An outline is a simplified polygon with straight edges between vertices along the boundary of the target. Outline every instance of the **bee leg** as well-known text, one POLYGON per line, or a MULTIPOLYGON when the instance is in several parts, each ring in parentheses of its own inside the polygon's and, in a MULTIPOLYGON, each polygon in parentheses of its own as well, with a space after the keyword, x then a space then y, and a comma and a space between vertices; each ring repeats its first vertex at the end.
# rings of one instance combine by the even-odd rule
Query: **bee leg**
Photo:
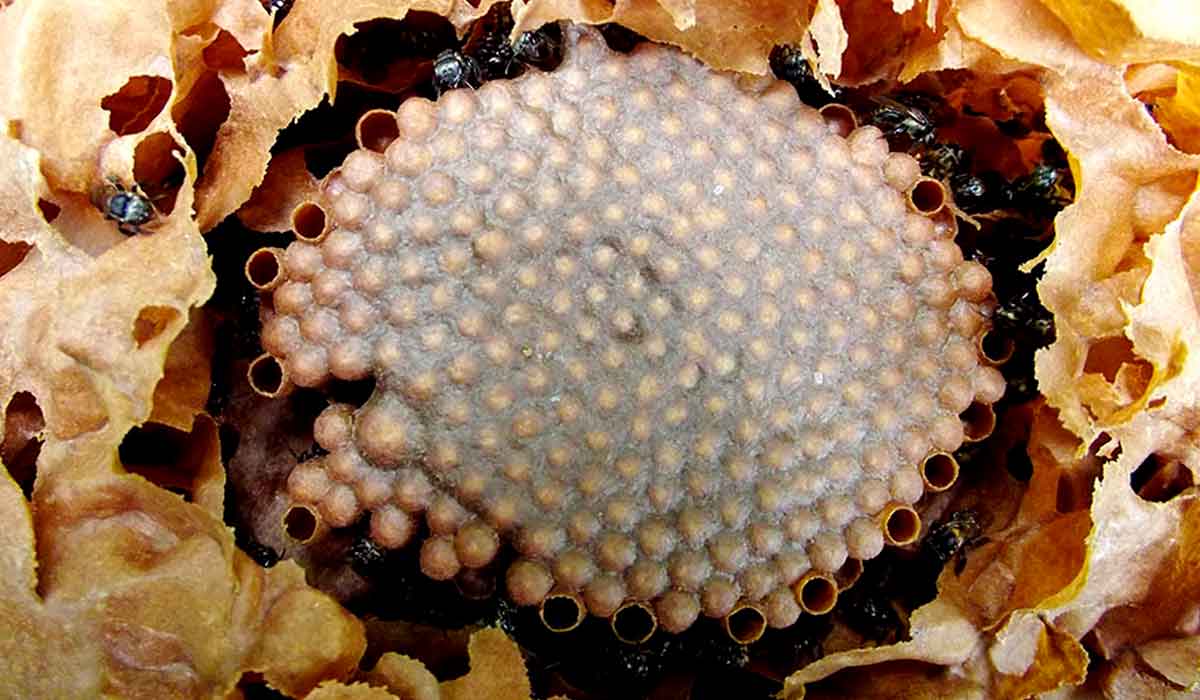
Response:
POLYGON ((956 577, 961 575, 961 574, 965 569, 967 562, 966 547, 963 547, 955 556, 955 561, 954 572, 956 577))
POLYGON ((965 541, 956 556, 955 569, 955 575, 957 576, 961 574, 967 563, 967 556, 970 551, 991 542, 987 536, 978 536, 965 541))

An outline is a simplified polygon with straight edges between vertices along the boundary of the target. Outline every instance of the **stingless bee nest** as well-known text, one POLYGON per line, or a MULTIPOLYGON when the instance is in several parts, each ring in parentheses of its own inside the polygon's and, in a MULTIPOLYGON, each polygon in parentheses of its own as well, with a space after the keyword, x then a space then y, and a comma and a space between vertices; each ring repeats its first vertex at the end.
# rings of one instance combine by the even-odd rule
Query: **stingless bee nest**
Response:
POLYGON ((333 404, 315 422, 315 440, 330 453, 298 465, 288 481, 289 495, 331 527, 347 527, 369 512, 371 538, 388 549, 404 546, 427 524, 420 560, 426 575, 442 580, 490 565, 505 540, 520 556, 507 570, 508 594, 521 605, 567 600, 598 616, 642 610, 668 631, 686 630, 700 614, 722 618, 739 640, 832 608, 839 568, 915 538, 921 523, 912 507, 926 489, 945 489, 958 473, 949 454, 964 441, 963 413, 998 400, 1005 382, 977 350, 990 310, 990 276, 980 264, 964 261, 950 227, 920 213, 929 198, 912 157, 891 153, 877 128, 863 127, 843 137, 781 81, 748 86, 663 46, 643 45, 627 56, 610 52, 592 30, 573 28, 562 68, 401 104, 390 145, 359 149, 326 181, 321 198, 296 212, 297 241, 284 250, 262 250, 247 264, 251 280, 273 293, 257 378, 266 391, 375 377, 375 391, 362 408, 333 404))

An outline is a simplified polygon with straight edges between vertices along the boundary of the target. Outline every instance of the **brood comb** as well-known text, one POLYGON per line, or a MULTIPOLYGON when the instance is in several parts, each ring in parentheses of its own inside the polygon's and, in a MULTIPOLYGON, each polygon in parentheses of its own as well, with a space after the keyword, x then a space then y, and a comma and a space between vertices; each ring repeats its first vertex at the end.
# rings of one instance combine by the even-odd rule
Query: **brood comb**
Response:
POLYGON ((372 112, 358 125, 361 145, 324 183, 321 197, 295 211, 296 243, 252 255, 246 273, 272 297, 251 382, 264 394, 374 376, 375 392, 361 408, 332 404, 315 423, 315 438, 330 454, 297 465, 287 484, 292 498, 327 527, 346 527, 369 513, 371 537, 385 548, 403 547, 428 526, 419 557, 425 574, 442 580, 490 565, 505 540, 519 555, 506 574, 509 595, 520 605, 542 605, 547 625, 565 630, 589 613, 612 617, 619 634, 635 642, 656 624, 677 633, 703 615, 721 618, 740 642, 832 608, 842 567, 918 537, 921 521, 912 506, 926 490, 947 489, 958 474, 951 452, 985 425, 1005 383, 977 349, 991 308, 989 274, 954 245, 952 217, 931 217, 943 197, 907 155, 891 154, 879 131, 865 126, 847 134, 845 114, 823 115, 799 103, 792 86, 779 81, 746 86, 669 48, 645 44, 628 56, 610 52, 592 30, 572 28, 562 68, 403 103, 396 114, 372 112))

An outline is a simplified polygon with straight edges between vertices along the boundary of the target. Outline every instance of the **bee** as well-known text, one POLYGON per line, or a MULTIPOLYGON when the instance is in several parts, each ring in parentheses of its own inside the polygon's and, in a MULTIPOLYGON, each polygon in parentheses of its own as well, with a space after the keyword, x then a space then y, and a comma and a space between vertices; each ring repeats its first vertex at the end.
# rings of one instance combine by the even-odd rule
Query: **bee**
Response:
POLYGON ((309 447, 299 453, 292 451, 293 456, 298 464, 319 457, 329 454, 329 452, 314 441, 309 447))
POLYGON ((453 49, 447 49, 438 54, 433 64, 433 86, 438 95, 448 90, 464 87, 477 88, 483 83, 480 67, 477 61, 473 58, 453 49))
POLYGON ((662 634, 642 645, 634 646, 617 641, 606 634, 599 646, 598 655, 584 654, 572 660, 574 666, 583 667, 585 673, 596 674, 600 683, 612 683, 626 689, 648 690, 650 685, 660 677, 671 660, 670 656, 675 650, 674 640, 666 639, 662 634))
POLYGON ((1041 347, 1049 344, 1055 337, 1054 319, 1041 303, 1033 289, 1028 289, 1002 301, 994 313, 996 325, 1012 331, 1028 333, 1033 336, 1034 345, 1041 347))
POLYGON ((694 635, 688 637, 688 653, 699 662, 700 666, 706 668, 717 668, 728 669, 745 667, 749 660, 749 651, 746 645, 735 642, 726 635, 715 632, 711 629, 700 628, 694 635))
POLYGON ((889 137, 906 137, 913 147, 925 147, 933 144, 936 136, 936 126, 930 114, 934 105, 931 100, 920 95, 912 94, 897 97, 906 100, 910 105, 893 98, 880 96, 872 98, 877 105, 869 117, 870 122, 881 129, 889 137))
POLYGON ((346 552, 346 562, 360 575, 368 576, 379 572, 387 560, 387 553, 366 535, 355 539, 346 552))
POLYGON ((278 553, 273 549, 256 541, 253 540, 243 543, 242 549, 249 557, 261 566, 265 568, 270 568, 279 562, 280 558, 278 553))
POLYGON ((968 214, 982 213, 994 208, 990 206, 991 192, 984 180, 980 177, 967 173, 956 173, 949 178, 949 183, 955 205, 968 214))
POLYGON ((982 535, 983 528, 980 515, 973 510, 965 509, 952 513, 946 518, 931 528, 921 547, 922 554, 942 566, 955 558, 955 573, 960 575, 966 565, 966 554, 972 549, 986 543, 988 539, 982 535))
MULTIPOLYGON (((1053 317, 1039 301, 1035 286, 1037 279, 1035 275, 1018 272, 1010 272, 996 277, 995 290, 999 299, 999 304, 993 314, 993 332, 998 340, 1006 339, 1014 346, 1014 353, 1001 369, 1006 379, 1008 386, 1004 401, 1021 402, 1037 396, 1033 367, 1034 350, 1052 343, 1056 334, 1053 317)), ((1021 241, 1017 241, 1012 247, 1019 249, 1021 241)))
POLYGON ((289 12, 293 4, 293 0, 261 0, 261 3, 266 10, 275 17, 275 22, 276 26, 289 12))
POLYGON ((501 6, 497 6, 472 26, 471 33, 463 47, 463 52, 475 59, 480 69, 484 81, 517 77, 523 67, 514 54, 513 47, 508 38, 513 26, 512 15, 501 6))
POLYGON ((920 152, 918 158, 922 171, 926 176, 943 181, 948 181, 955 175, 966 171, 970 164, 970 156, 964 148, 954 143, 936 142, 920 152))
POLYGON ((104 217, 117 222, 118 230, 129 237, 140 233, 140 227, 150 221, 155 216, 155 210, 151 201, 136 184, 131 189, 127 188, 116 177, 109 177, 111 189, 103 199, 101 206, 104 217))
POLYGON ((523 64, 545 71, 553 70, 561 63, 563 56, 563 41, 560 25, 552 23, 543 26, 535 30, 522 33, 512 45, 512 52, 516 60, 523 64))
POLYGON ((279 562, 280 556, 274 549, 259 542, 250 532, 245 532, 238 528, 235 543, 243 552, 259 565, 265 568, 271 568, 279 562))
POLYGON ((1009 200, 1009 184, 996 172, 973 173, 971 167, 971 157, 968 151, 961 146, 953 143, 935 142, 918 151, 917 156, 923 173, 946 184, 952 193, 955 205, 967 214, 979 214, 1003 208, 1009 200))
POLYGON ((613 23, 605 23, 597 27, 610 49, 622 53, 630 53, 638 44, 646 41, 645 37, 621 25, 613 23))
POLYGON ((838 611, 842 619, 849 627, 862 636, 878 644, 883 643, 895 637, 902 625, 901 619, 892 604, 884 598, 878 595, 862 594, 856 595, 850 594, 844 604, 839 604, 838 611))
POLYGON ((777 78, 791 83, 797 91, 801 101, 810 106, 821 107, 842 97, 843 89, 833 86, 832 94, 826 90, 816 78, 808 61, 797 47, 789 45, 777 45, 772 50, 769 57, 769 63, 772 71, 777 78))
POLYGON ((1012 186, 1013 199, 1025 207, 1046 215, 1055 213, 1071 203, 1073 197, 1067 185, 1070 173, 1049 163, 1044 162, 1037 165, 1030 174, 1019 179, 1012 186))

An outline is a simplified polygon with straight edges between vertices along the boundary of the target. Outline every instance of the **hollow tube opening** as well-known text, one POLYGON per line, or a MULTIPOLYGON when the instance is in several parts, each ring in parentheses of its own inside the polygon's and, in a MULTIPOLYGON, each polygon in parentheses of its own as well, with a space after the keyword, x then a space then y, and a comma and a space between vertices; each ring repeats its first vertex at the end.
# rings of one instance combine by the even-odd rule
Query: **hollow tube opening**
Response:
POLYGON ((1005 363, 1011 358, 1015 351, 1015 343, 1012 339, 998 332, 994 329, 988 329, 979 339, 979 351, 983 357, 990 365, 997 366, 1005 363))
POLYGON ((808 574, 797 585, 797 599, 804 612, 815 615, 821 615, 830 612, 835 606, 838 595, 838 588, 836 582, 828 576, 821 574, 808 574))
POLYGON ((616 637, 622 642, 634 645, 644 643, 652 637, 657 628, 657 617, 650 606, 641 602, 631 602, 623 605, 614 613, 611 619, 611 626, 616 637))
POLYGON ((921 527, 920 517, 915 510, 908 506, 894 506, 887 514, 884 521, 883 533, 888 544, 899 546, 910 544, 918 538, 921 527))
POLYGON ((959 474, 959 466, 953 455, 942 452, 938 452, 927 456, 922 465, 922 475, 927 491, 938 492, 947 490, 955 483, 959 474))
POLYGON ((313 243, 318 241, 326 234, 327 220, 325 212, 320 206, 312 202, 306 202, 297 206, 292 215, 292 228, 298 238, 313 243))
POLYGON ((859 579, 863 573, 864 567, 862 560, 854 558, 848 558, 835 574, 835 578, 839 591, 843 591, 853 586, 859 579))
POLYGON ((732 640, 739 644, 746 645, 758 640, 763 635, 767 624, 765 615, 758 607, 751 605, 740 605, 724 617, 724 626, 727 633, 732 640))
POLYGON ((539 616, 547 629, 558 633, 569 632, 581 624, 586 615, 584 605, 578 596, 571 594, 560 593, 547 596, 543 601, 539 610, 539 616))
POLYGON ((910 205, 916 212, 929 216, 937 213, 946 205, 947 195, 945 187, 942 183, 932 178, 922 177, 909 189, 908 200, 910 205))
POLYGON ((356 126, 356 134, 359 147, 378 153, 383 153, 391 143, 399 137, 399 129, 395 114, 385 110, 371 110, 362 116, 356 126))
POLYGON ((250 255, 244 267, 244 271, 247 279, 254 287, 260 290, 270 290, 277 286, 282 280, 282 267, 280 257, 281 250, 274 248, 261 248, 250 255))
POLYGON ((287 510, 282 521, 286 535, 291 539, 301 544, 309 542, 313 539, 318 528, 318 519, 316 513, 307 506, 295 505, 287 510))
POLYGON ((258 394, 267 398, 276 398, 285 394, 290 384, 286 371, 277 358, 269 354, 264 353, 251 362, 247 371, 247 379, 252 389, 258 394))
POLYGON ((964 428, 964 437, 967 442, 976 442, 984 439, 991 435, 996 425, 996 416, 993 408, 990 404, 974 402, 960 415, 964 428))
POLYGON ((820 108, 819 112, 830 131, 845 138, 857 128, 857 121, 853 111, 848 107, 839 103, 831 103, 820 108))

